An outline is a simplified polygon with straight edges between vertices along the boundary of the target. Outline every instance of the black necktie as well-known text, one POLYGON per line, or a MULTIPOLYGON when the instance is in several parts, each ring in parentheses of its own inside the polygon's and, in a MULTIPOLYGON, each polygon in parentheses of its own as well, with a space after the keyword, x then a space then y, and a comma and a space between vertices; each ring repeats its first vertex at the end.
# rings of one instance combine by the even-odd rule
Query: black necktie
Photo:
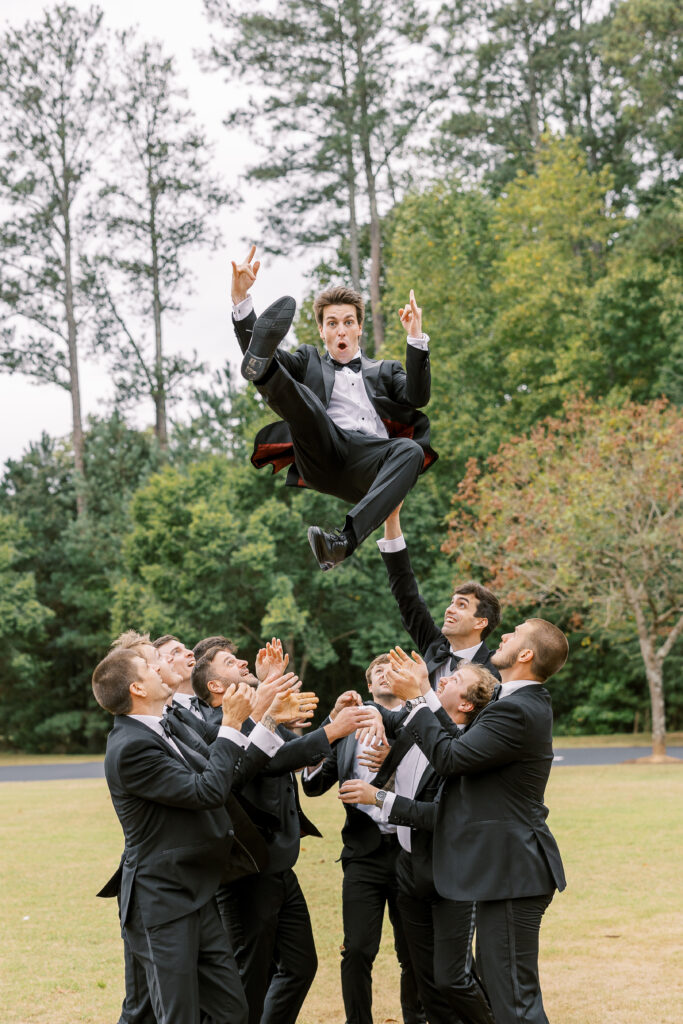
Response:
POLYGON ((494 702, 499 699, 501 690, 501 683, 496 683, 493 690, 493 694, 490 702, 494 702))
POLYGON ((347 363, 342 363, 330 357, 330 360, 334 367, 335 371, 344 369, 346 367, 350 368, 354 372, 360 372, 361 368, 361 357, 359 356, 354 358, 347 363))

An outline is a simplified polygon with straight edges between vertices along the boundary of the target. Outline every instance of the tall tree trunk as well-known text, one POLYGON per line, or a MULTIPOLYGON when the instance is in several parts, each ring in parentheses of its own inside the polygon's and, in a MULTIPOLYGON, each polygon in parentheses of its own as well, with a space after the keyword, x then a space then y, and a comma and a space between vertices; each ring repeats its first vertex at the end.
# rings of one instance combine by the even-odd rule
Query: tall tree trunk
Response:
POLYGON ((361 282, 359 240, 356 203, 356 174, 354 162, 353 143, 353 110, 348 82, 348 76, 345 55, 346 40, 339 15, 337 21, 339 36, 339 57, 343 91, 345 140, 344 146, 348 195, 349 223, 349 253, 352 285, 355 290, 361 292, 361 282))
POLYGON ((70 200, 68 184, 66 177, 66 165, 64 164, 64 181, 62 195, 62 214, 64 226, 64 245, 65 311, 67 331, 68 365, 72 414, 72 438, 76 484, 76 497, 77 514, 80 518, 86 511, 84 449, 84 439, 82 422, 77 341, 77 328, 74 303, 72 267, 72 247, 70 213, 70 200))
POLYGON ((381 305, 380 281, 381 277, 381 229, 377 201, 376 178, 374 171, 371 150, 367 88, 365 74, 365 60, 363 52, 363 39, 357 5, 354 5, 354 42, 357 61, 358 81, 358 108, 357 116, 359 141, 364 164, 370 215, 370 295, 373 326, 374 356, 380 352, 384 343, 384 320, 381 305))
POLYGON ((644 664, 649 691, 652 717, 652 752, 654 757, 666 757, 666 720, 663 684, 663 657, 658 656, 656 649, 657 636, 651 634, 643 608, 636 590, 628 577, 623 572, 622 581, 627 599, 633 611, 635 617, 640 649, 644 664))
POLYGON ((155 407, 155 432, 162 451, 167 451, 168 445, 166 407, 166 393, 163 364, 162 336, 158 257, 158 242, 156 229, 155 200, 152 193, 150 205, 150 232, 152 256, 153 314, 155 342, 155 368, 154 372, 155 386, 153 395, 155 407))

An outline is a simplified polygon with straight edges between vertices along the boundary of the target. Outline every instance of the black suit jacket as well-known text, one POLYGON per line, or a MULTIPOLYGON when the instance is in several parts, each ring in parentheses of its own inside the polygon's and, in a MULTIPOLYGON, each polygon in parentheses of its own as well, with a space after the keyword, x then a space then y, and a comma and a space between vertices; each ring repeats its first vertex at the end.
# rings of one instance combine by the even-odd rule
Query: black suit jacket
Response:
MULTIPOLYGON (((398 605, 403 625, 426 663, 432 687, 435 687, 434 673, 450 656, 450 643, 435 622, 420 593, 412 568, 407 547, 397 552, 381 553, 388 573, 392 593, 398 605)), ((481 665, 490 671, 496 679, 500 679, 499 671, 491 662, 491 652, 484 642, 472 658, 472 663, 481 665)))
POLYGON ((218 740, 211 749, 207 766, 203 772, 194 769, 160 736, 141 722, 127 716, 116 716, 106 744, 105 773, 113 804, 124 833, 125 847, 122 863, 110 886, 118 877, 121 897, 121 924, 125 924, 133 889, 145 927, 166 923, 201 907, 214 895, 229 855, 232 838, 231 820, 225 807, 235 771, 242 761, 242 749, 225 739, 218 740))
MULTIPOLYGON (((326 792, 334 785, 356 777, 354 773, 354 759, 356 747, 356 734, 352 733, 334 744, 330 754, 325 760, 321 769, 310 779, 302 779, 302 786, 307 796, 319 796, 326 792)), ((380 846, 381 833, 375 821, 366 813, 360 810, 355 805, 345 805, 346 819, 341 833, 343 844, 341 860, 345 861, 371 854, 380 846)))
MULTIPOLYGON (((302 811, 299 799, 298 784, 293 772, 309 764, 316 763, 331 753, 330 744, 322 727, 300 737, 281 727, 277 730, 286 742, 259 774, 240 787, 239 800, 251 819, 259 828, 268 846, 268 864, 262 873, 271 874, 293 867, 299 853, 301 837, 308 835, 320 837, 321 833, 302 811)), ((242 728, 246 734, 254 727, 249 719, 242 728)))
POLYGON ((439 801, 434 840, 433 868, 436 888, 444 898, 459 900, 499 900, 549 894, 556 888, 562 890, 566 884, 558 847, 546 823, 548 811, 543 802, 545 789, 552 762, 552 709, 549 691, 539 684, 531 684, 487 706, 463 735, 457 737, 445 730, 428 708, 419 710, 405 728, 426 754, 436 771, 447 779, 439 801))
MULTIPOLYGON (((408 437, 418 443, 424 451, 424 469, 437 460, 437 453, 430 447, 429 419, 417 410, 429 402, 431 386, 429 352, 407 344, 406 369, 396 360, 374 360, 362 355, 361 373, 369 399, 383 422, 390 437, 408 437)), ((279 348, 276 355, 277 362, 297 381, 307 386, 322 402, 326 409, 329 404, 334 384, 335 370, 330 358, 311 345, 302 345, 291 353, 279 348)), ((289 464, 287 485, 305 486, 295 463, 291 437, 286 423, 280 420, 261 429, 256 436, 251 462, 258 468, 271 464, 275 473, 289 464)), ((245 352, 250 343, 256 317, 253 312, 240 321, 233 321, 240 348, 245 352)))

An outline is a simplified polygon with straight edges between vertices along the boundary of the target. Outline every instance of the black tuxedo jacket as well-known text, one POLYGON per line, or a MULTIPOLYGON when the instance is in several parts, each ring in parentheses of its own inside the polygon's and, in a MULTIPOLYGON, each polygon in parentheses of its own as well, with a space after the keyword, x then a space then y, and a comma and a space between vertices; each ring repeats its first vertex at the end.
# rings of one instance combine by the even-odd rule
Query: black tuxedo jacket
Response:
MULTIPOLYGON (((426 663, 432 685, 435 688, 434 672, 450 657, 450 644, 435 622, 420 593, 412 568, 407 547, 397 552, 383 552, 382 557, 388 572, 391 590, 398 605, 403 625, 426 663)), ((484 642, 472 658, 472 663, 481 665, 490 671, 496 679, 500 679, 499 671, 491 662, 491 652, 484 642)))
MULTIPOLYGON (((127 716, 116 716, 107 741, 105 773, 113 804, 124 833, 125 849, 120 869, 100 895, 108 895, 120 886, 121 906, 121 924, 125 924, 133 889, 145 927, 166 923, 201 907, 214 895, 229 857, 233 830, 226 806, 235 770, 239 770, 242 759, 242 748, 222 738, 212 746, 205 771, 192 767, 160 736, 141 722, 127 716)), ((187 750, 188 759, 192 764, 192 751, 187 750)))
MULTIPOLYGON (((417 410, 429 402, 431 386, 429 352, 407 344, 406 369, 396 360, 374 360, 362 355, 361 373, 369 399, 383 422, 390 437, 407 437, 418 443, 424 451, 424 469, 437 460, 437 454, 430 446, 430 430, 428 417, 417 410)), ((322 402, 325 408, 329 405, 334 385, 335 369, 328 355, 312 345, 303 345, 290 353, 279 347, 275 358, 293 379, 307 386, 322 402)), ((274 473, 289 464, 287 485, 305 486, 294 460, 291 436, 286 423, 280 420, 261 429, 256 436, 251 462, 257 469, 271 463, 274 473)), ((246 318, 233 322, 241 350, 245 353, 250 343, 256 316, 252 311, 246 318)))
MULTIPOLYGON (((355 733, 353 733, 334 744, 330 754, 325 760, 321 769, 310 779, 302 779, 302 786, 307 796, 319 796, 326 792, 333 786, 354 778, 354 759, 356 747, 355 733)), ((343 844, 341 860, 346 861, 371 854, 380 846, 381 833, 375 821, 368 815, 353 805, 345 805, 346 819, 341 833, 343 844)))
POLYGON ((437 889, 443 897, 456 900, 500 900, 541 895, 564 889, 566 883, 558 847, 546 823, 548 811, 543 802, 545 789, 552 762, 552 711, 550 693, 540 684, 531 684, 487 706, 465 733, 458 737, 446 731, 428 709, 420 709, 404 728, 424 752, 437 772, 447 778, 438 805, 433 852, 434 881, 437 889))
MULTIPOLYGON (((297 781, 293 772, 309 764, 316 763, 331 753, 330 744, 322 727, 300 737, 281 726, 278 730, 285 742, 264 769, 255 777, 240 787, 239 794, 240 802, 260 831, 268 846, 268 864, 262 873, 271 874, 293 867, 298 857, 301 837, 308 835, 321 837, 321 833, 301 810, 297 781)), ((251 731, 253 724, 249 719, 242 728, 245 733, 251 731)))

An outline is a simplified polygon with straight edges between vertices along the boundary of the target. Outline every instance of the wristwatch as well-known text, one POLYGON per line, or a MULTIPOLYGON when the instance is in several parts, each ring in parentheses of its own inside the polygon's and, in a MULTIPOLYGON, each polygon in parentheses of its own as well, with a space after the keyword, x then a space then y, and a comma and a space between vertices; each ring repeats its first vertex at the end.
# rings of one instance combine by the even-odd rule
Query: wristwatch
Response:
POLYGON ((404 706, 406 710, 411 711, 422 704, 426 704, 427 702, 426 697, 423 695, 417 697, 406 700, 404 706))
POLYGON ((383 790, 378 790, 375 796, 375 804, 380 808, 382 807, 385 799, 387 795, 387 791, 383 790))

